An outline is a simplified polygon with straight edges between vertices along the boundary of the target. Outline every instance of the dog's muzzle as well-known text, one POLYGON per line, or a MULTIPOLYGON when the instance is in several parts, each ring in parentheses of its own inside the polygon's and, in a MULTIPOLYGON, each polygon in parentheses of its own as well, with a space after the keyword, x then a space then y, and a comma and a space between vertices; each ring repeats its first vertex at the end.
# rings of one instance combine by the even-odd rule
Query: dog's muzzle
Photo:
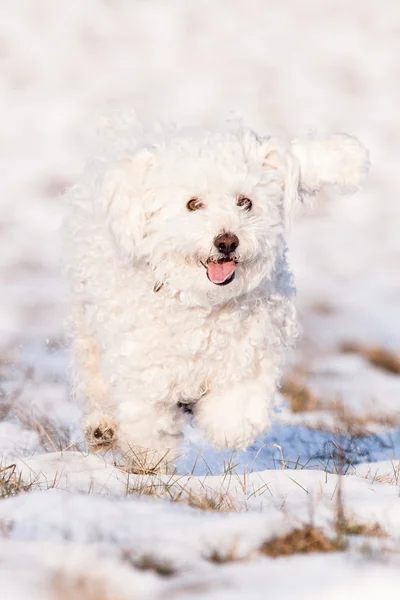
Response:
POLYGON ((216 260, 209 260, 207 263, 207 276, 210 281, 216 285, 223 286, 227 285, 233 281, 235 277, 236 266, 237 262, 233 255, 239 244, 239 239, 235 234, 229 233, 224 233, 217 236, 214 241, 214 245, 223 256, 223 258, 216 260))

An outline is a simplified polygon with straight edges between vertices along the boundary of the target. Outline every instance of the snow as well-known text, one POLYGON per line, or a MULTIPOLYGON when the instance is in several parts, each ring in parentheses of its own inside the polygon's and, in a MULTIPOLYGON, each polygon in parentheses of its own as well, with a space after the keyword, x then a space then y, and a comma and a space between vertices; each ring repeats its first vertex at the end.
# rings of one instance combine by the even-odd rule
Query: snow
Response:
POLYGON ((155 576, 150 573, 134 570, 115 560, 112 556, 106 557, 96 550, 76 543, 72 544, 66 541, 62 543, 40 542, 33 544, 9 541, 0 546, 0 559, 2 566, 0 573, 0 584, 3 596, 15 600, 52 600, 56 598, 131 598, 133 594, 143 598, 159 597, 158 593, 160 585, 155 576), (23 576, 18 575, 23 564, 23 576))
POLYGON ((29 485, 33 484, 40 489, 47 489, 54 488, 66 490, 72 489, 78 491, 97 494, 105 493, 122 494, 127 491, 128 481, 127 477, 103 458, 92 455, 85 455, 78 452, 69 451, 35 455, 26 459, 17 459, 14 463, 25 483, 29 485))
MULTIPOLYGON (((52 488, 46 491, 33 491, 0 502, 0 527, 7 532, 7 542, 0 545, 0 556, 5 544, 9 549, 0 571, 0 577, 10 578, 10 589, 42 584, 31 579, 53 580, 59 569, 72 582, 82 576, 103 577, 108 586, 121 577, 127 586, 130 580, 149 587, 155 595, 178 592, 192 586, 194 595, 203 593, 222 598, 229 589, 234 596, 246 593, 253 598, 262 597, 264 588, 278 590, 282 597, 288 597, 296 580, 300 597, 316 597, 326 584, 329 588, 322 597, 335 598, 334 592, 345 594, 381 589, 391 599, 391 584, 398 581, 398 557, 392 554, 393 545, 400 535, 400 512, 398 502, 398 486, 349 475, 339 480, 339 476, 323 472, 278 470, 252 473, 245 477, 237 475, 169 478, 164 498, 171 498, 178 493, 199 497, 200 493, 229 493, 236 503, 235 511, 229 513, 218 511, 201 512, 186 505, 139 495, 133 491, 156 482, 151 477, 125 476, 125 493, 110 494, 103 484, 105 468, 109 477, 113 468, 100 459, 71 453, 71 455, 49 455, 42 459, 41 474, 50 481, 56 465, 80 477, 59 479, 59 489, 52 488), (324 530, 333 537, 339 485, 341 485, 346 517, 352 524, 379 525, 391 538, 367 542, 367 538, 356 539, 344 556, 305 557, 299 556, 277 560, 263 557, 259 550, 265 542, 309 523, 324 530), (147 561, 154 569, 172 574, 161 584, 159 578, 141 578, 142 566, 147 561), (16 561, 16 552, 26 568, 26 576, 16 583, 8 571, 16 561), (83 472, 90 475, 91 493, 81 493, 83 472), (126 563, 134 566, 126 576, 126 563), (30 555, 33 544, 36 549, 34 557, 30 555), (289 568, 292 577, 283 576, 289 568), (85 566, 82 570, 83 551, 85 566)), ((40 459, 36 458, 29 463, 37 469, 40 459)), ((115 479, 124 477, 115 468, 115 479)), ((123 598, 134 597, 128 592, 123 598)), ((146 597, 147 588, 140 597, 146 597)))
POLYGON ((114 598, 264 598, 270 595, 284 599, 398 597, 399 579, 399 377, 373 366, 360 355, 341 353, 344 342, 400 353, 398 267, 400 263, 399 143, 399 4, 390 0, 383 6, 375 0, 352 4, 344 0, 231 3, 227 0, 188 3, 184 0, 95 0, 59 2, 52 0, 4 0, 0 28, 0 158, 3 166, 0 182, 0 469, 15 464, 15 476, 32 485, 30 492, 0 500, 0 588, 2 597, 15 599, 114 598), (261 133, 282 133, 294 138, 312 131, 345 131, 359 137, 371 151, 372 171, 364 189, 350 199, 330 194, 317 198, 312 209, 297 217, 291 231, 291 259, 296 275, 303 336, 288 365, 288 376, 301 372, 303 381, 319 402, 316 409, 296 414, 283 405, 270 434, 242 453, 215 453, 188 421, 186 440, 174 479, 129 476, 115 467, 111 456, 87 456, 79 426, 80 410, 68 396, 68 354, 63 331, 68 300, 60 266, 59 226, 63 215, 62 189, 74 182, 91 150, 98 119, 112 108, 135 109, 140 118, 213 126, 230 115, 238 115, 261 133), (378 523, 389 537, 375 540, 355 539, 346 552, 271 559, 259 554, 261 543, 311 521, 333 534, 340 471, 346 474, 341 480, 344 506, 349 518, 371 525, 378 523), (221 511, 196 510, 204 496, 212 503, 225 498, 221 511), (339 401, 349 422, 334 411, 339 401), (168 576, 156 572, 160 566, 174 571, 168 576), (145 561, 159 565, 144 570, 145 561))
POLYGON ((222 589, 214 591, 210 595, 196 594, 189 596, 195 598, 210 598, 217 600, 248 597, 260 600, 278 592, 281 600, 306 600, 310 598, 321 598, 328 600, 359 598, 371 598, 381 595, 388 599, 397 598, 400 578, 398 571, 398 561, 394 559, 390 564, 380 562, 378 558, 373 563, 360 560, 356 557, 331 555, 327 556, 315 556, 307 557, 285 558, 266 565, 264 560, 247 565, 244 574, 232 565, 227 565, 223 569, 222 589))

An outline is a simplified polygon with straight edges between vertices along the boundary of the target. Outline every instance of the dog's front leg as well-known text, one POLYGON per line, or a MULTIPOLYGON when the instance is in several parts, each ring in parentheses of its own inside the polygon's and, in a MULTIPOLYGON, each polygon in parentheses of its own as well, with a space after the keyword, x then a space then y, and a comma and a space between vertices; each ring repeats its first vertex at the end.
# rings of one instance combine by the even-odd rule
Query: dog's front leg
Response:
POLYGON ((275 387, 264 381, 246 380, 230 388, 216 392, 210 391, 197 403, 195 411, 198 425, 203 429, 211 444, 218 449, 230 449, 235 450, 244 449, 260 435, 266 431, 270 424, 270 410, 273 404, 273 391, 275 387))
POLYGON ((179 444, 183 437, 182 429, 183 425, 183 416, 177 406, 168 406, 163 403, 157 404, 151 404, 140 398, 140 394, 136 394, 136 398, 130 398, 129 401, 116 403, 116 414, 119 426, 116 446, 122 456, 122 461, 125 467, 136 473, 169 472, 174 471, 174 463, 179 453, 179 444))

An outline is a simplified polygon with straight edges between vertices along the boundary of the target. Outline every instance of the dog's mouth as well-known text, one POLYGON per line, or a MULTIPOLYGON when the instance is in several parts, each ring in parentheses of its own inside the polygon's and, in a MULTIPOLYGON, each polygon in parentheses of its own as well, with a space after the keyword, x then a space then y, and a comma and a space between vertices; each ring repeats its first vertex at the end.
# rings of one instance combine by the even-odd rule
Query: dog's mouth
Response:
POLYGON ((233 260, 227 257, 227 258, 222 259, 214 261, 215 260, 208 260, 206 265, 207 272, 207 276, 210 281, 216 285, 223 286, 227 285, 234 280, 237 263, 233 260))

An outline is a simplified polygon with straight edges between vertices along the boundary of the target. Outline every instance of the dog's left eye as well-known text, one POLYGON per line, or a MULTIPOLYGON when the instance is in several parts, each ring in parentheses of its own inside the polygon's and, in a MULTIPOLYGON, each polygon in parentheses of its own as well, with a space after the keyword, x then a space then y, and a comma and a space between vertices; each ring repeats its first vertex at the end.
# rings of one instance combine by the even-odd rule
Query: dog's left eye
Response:
POLYGON ((241 208, 246 211, 250 211, 252 207, 252 202, 249 198, 242 196, 240 196, 237 201, 237 205, 241 208))
POLYGON ((195 211, 200 209, 204 207, 204 205, 202 201, 197 198, 193 198, 188 201, 186 206, 189 211, 195 211))

